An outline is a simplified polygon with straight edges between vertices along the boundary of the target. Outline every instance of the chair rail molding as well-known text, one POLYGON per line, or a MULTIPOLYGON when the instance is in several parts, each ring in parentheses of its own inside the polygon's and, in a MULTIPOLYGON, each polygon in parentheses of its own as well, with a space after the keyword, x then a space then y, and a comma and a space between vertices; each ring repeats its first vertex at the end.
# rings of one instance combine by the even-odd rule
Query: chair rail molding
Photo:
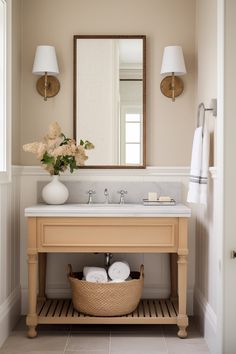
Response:
MULTIPOLYGON (((146 176, 179 176, 188 177, 190 168, 188 166, 186 167, 170 166, 166 167, 160 166, 161 167, 153 166, 147 166, 147 169, 131 169, 133 170, 125 169, 86 169, 80 168, 82 169, 76 170, 72 175, 68 171, 63 174, 64 177, 77 178, 81 176, 141 176, 139 177, 146 176)), ((49 176, 48 172, 40 166, 27 166, 13 165, 12 168, 12 173, 15 175, 28 176, 32 175, 49 176)))

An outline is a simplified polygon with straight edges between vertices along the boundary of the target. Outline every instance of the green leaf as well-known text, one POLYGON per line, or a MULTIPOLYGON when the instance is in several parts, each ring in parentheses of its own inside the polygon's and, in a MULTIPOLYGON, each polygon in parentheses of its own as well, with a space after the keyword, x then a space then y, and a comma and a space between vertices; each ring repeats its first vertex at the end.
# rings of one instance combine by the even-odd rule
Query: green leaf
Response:
POLYGON ((49 165, 49 164, 53 164, 55 159, 53 158, 55 157, 51 156, 46 152, 45 152, 42 159, 41 160, 42 163, 49 165))
POLYGON ((72 139, 68 138, 67 139, 64 135, 64 138, 62 142, 61 141, 60 146, 65 145, 69 144, 67 143, 72 139))
POLYGON ((84 148, 87 150, 94 149, 94 145, 89 141, 87 139, 84 144, 84 148))

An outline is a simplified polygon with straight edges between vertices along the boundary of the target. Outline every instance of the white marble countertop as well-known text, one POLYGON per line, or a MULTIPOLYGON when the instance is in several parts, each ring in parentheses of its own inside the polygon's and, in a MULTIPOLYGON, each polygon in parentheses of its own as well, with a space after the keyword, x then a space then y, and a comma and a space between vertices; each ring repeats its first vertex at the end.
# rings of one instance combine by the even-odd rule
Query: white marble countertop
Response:
POLYGON ((26 208, 25 211, 25 216, 28 217, 191 217, 191 209, 183 204, 177 204, 173 206, 145 206, 141 204, 78 204, 51 205, 40 204, 26 208))

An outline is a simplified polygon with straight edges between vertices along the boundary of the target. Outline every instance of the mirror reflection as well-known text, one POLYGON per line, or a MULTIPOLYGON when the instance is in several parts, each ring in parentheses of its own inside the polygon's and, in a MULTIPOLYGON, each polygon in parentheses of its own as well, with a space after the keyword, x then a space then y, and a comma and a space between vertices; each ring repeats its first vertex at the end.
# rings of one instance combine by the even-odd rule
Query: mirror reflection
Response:
POLYGON ((144 155, 145 145, 145 109, 144 95, 145 85, 145 36, 114 36, 102 37, 74 36, 74 120, 75 136, 77 140, 84 137, 95 144, 95 148, 89 155, 89 167, 144 167, 145 163, 144 155))

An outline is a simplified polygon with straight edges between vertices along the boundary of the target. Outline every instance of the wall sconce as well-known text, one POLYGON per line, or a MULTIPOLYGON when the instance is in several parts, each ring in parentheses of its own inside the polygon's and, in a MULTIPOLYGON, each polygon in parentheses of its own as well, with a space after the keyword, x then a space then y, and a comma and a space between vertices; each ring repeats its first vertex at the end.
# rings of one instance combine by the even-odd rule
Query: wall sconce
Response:
POLYGON ((182 94, 184 86, 182 79, 177 76, 186 74, 186 70, 183 53, 181 46, 167 46, 164 50, 163 57, 162 61, 161 74, 171 74, 171 76, 167 76, 161 81, 160 88, 162 93, 167 97, 172 98, 172 101, 175 101, 175 98, 182 94))
POLYGON ((47 101, 47 98, 53 97, 59 93, 60 87, 60 82, 56 77, 51 75, 59 74, 59 70, 56 55, 55 47, 51 46, 43 45, 39 45, 41 46, 37 46, 33 67, 32 73, 36 75, 44 75, 38 79, 36 86, 38 93, 43 96, 45 101, 47 101))

